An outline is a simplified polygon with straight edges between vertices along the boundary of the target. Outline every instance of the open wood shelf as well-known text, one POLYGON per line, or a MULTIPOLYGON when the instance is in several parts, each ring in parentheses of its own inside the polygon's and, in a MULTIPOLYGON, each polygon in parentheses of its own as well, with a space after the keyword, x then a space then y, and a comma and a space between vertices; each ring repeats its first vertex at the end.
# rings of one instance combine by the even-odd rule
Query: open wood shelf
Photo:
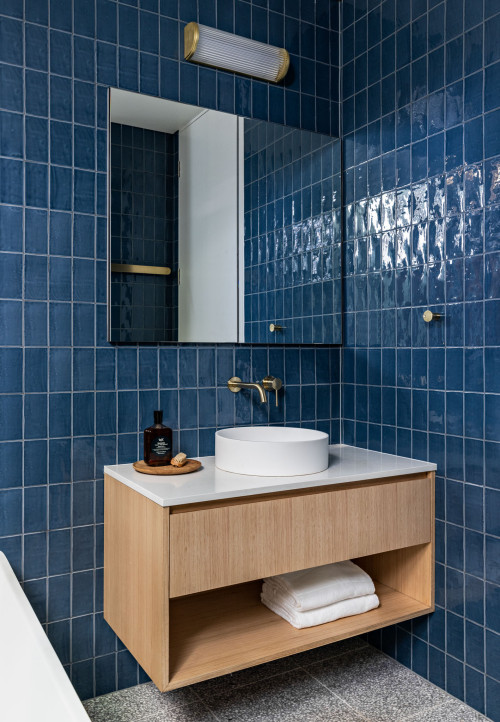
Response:
POLYGON ((379 583, 374 583, 381 603, 378 609, 299 631, 260 603, 261 580, 170 600, 170 674, 168 689, 172 689, 270 661, 406 620, 432 611, 432 607, 379 583))

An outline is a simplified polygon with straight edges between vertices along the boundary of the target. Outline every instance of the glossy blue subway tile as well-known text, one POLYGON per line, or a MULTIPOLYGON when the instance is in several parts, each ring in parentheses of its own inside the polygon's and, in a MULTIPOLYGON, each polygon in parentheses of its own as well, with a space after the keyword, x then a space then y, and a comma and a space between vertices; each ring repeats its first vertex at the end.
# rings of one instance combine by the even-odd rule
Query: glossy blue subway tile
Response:
POLYGON ((473 576, 466 575, 465 580, 465 612, 466 618, 479 624, 484 624, 484 609, 485 605, 484 582, 480 579, 473 576))
POLYGON ((24 486, 37 485, 47 484, 47 442, 44 440, 34 440, 24 442, 24 486))
POLYGON ((52 623, 47 626, 47 634, 51 643, 55 650, 62 664, 68 664, 70 661, 70 629, 71 625, 69 620, 64 620, 52 623))
POLYGON ((72 563, 74 571, 82 571, 92 568, 94 563, 94 526, 84 526, 73 528, 73 540, 72 563))
POLYGON ((500 441, 500 412, 498 402, 498 398, 492 394, 486 394, 484 398, 485 404, 485 439, 493 441, 500 441))
POLYGON ((95 430, 94 422, 95 410, 95 398, 93 393, 79 393, 74 395, 73 400, 73 436, 85 436, 93 434, 95 430))
POLYGON ((87 616, 77 617, 71 620, 71 662, 78 662, 84 659, 88 659, 92 656, 93 646, 93 619, 91 615, 85 615, 87 616))
POLYGON ((470 439, 465 439, 464 452, 465 450, 465 478, 472 484, 482 484, 484 479, 483 456, 483 442, 481 441, 470 439))
POLYGON ((468 573, 480 578, 484 575, 484 538, 483 533, 466 530, 465 535, 465 571, 468 573))
POLYGON ((498 605, 500 601, 500 587, 494 584, 486 583, 485 586, 485 595, 486 625, 490 628, 497 632, 500 632, 500 616, 498 612, 498 605))
POLYGON ((70 529, 61 529, 48 532, 48 555, 49 573, 51 576, 61 574, 68 574, 71 570, 71 533, 70 529))
POLYGON ((43 531, 47 529, 47 486, 32 486, 34 487, 25 488, 24 492, 23 507, 23 516, 24 514, 23 525, 24 533, 43 531))
POLYGON ((70 617, 70 582, 71 578, 69 574, 53 577, 49 577, 48 584, 48 621, 50 622, 64 619, 70 617))
POLYGON ((94 687, 93 683, 94 671, 94 665, 92 660, 84 660, 86 661, 77 662, 71 666, 71 682, 82 699, 88 698, 92 696, 94 687))
POLYGON ((46 610, 47 602, 47 583, 46 579, 34 580, 26 581, 23 586, 24 591, 39 620, 43 625, 47 620, 46 610))
POLYGON ((499 510, 500 502, 500 494, 499 490, 487 489, 485 491, 485 530, 487 534, 491 534, 496 536, 500 536, 499 510))
POLYGON ((20 442, 10 442, 0 444, 0 489, 11 488, 22 486, 23 481, 22 470, 22 446, 20 442))
POLYGON ((0 536, 8 536, 22 533, 22 494, 21 490, 13 489, 7 489, 0 492, 2 503, 2 510, 0 514, 0 536))
POLYGON ((73 584, 71 604, 71 610, 74 616, 82 614, 88 614, 94 610, 94 573, 92 570, 87 572, 78 572, 73 575, 73 584))
POLYGON ((487 630, 486 633, 486 671, 488 675, 498 681, 500 681, 500 668, 499 664, 500 654, 500 635, 499 635, 487 630))
POLYGON ((500 110, 496 110, 489 113, 484 116, 484 154, 486 158, 496 155, 500 153, 500 110))

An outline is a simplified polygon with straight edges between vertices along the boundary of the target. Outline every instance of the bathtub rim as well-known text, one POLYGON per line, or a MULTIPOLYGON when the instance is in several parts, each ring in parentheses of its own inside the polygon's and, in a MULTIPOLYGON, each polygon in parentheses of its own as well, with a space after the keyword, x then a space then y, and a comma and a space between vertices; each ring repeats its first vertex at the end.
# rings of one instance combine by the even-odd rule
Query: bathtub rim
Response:
MULTIPOLYGON (((37 617, 14 572, 5 554, 0 550, 0 590, 5 585, 13 603, 19 607, 21 616, 29 627, 36 653, 41 655, 49 667, 50 675, 59 694, 59 698, 72 714, 70 722, 90 722, 90 719, 79 697, 37 617)), ((5 681, 0 678, 0 689, 5 681)))

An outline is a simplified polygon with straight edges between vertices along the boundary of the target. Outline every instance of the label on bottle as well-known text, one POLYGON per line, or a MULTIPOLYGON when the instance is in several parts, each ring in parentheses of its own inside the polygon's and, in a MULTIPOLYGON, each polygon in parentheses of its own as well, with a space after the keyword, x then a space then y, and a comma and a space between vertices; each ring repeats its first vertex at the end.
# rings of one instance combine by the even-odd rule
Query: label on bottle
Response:
POLYGON ((150 449, 151 449, 151 453, 161 457, 166 455, 171 452, 171 448, 170 441, 167 437, 163 436, 159 436, 152 441, 150 449))

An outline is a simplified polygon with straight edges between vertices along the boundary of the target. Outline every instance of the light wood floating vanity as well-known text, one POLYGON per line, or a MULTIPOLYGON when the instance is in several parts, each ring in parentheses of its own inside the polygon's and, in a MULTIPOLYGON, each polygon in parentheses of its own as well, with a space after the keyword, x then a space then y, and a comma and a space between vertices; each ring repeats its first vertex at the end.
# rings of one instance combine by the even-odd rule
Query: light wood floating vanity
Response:
POLYGON ((330 466, 325 472, 308 476, 263 478, 234 474, 215 469, 214 457, 201 458, 203 469, 191 476, 155 477, 138 474, 130 464, 105 467, 104 617, 161 691, 170 690, 289 655, 425 614, 434 610, 434 464, 341 445, 330 446, 330 466), (374 578, 381 607, 366 613, 302 630, 295 629, 260 603, 261 577, 352 558, 374 578))

